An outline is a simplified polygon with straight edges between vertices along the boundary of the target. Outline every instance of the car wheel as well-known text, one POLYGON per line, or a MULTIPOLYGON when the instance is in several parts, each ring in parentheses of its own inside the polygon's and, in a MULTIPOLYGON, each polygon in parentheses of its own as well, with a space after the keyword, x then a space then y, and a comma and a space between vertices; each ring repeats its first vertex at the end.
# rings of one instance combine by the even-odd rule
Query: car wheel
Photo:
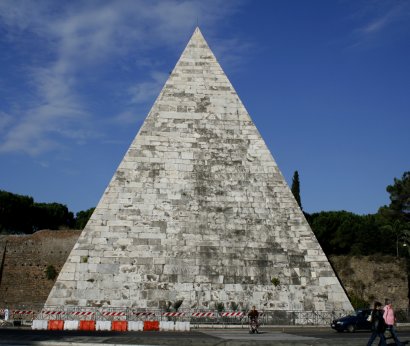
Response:
POLYGON ((355 332, 355 326, 353 325, 348 325, 346 329, 347 329, 347 331, 351 333, 355 332))

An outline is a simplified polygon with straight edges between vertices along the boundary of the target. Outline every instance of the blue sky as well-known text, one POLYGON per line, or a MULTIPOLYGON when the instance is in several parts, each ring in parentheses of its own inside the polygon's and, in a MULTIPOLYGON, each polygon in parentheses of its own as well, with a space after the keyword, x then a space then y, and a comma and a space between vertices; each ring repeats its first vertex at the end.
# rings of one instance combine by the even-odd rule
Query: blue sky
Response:
POLYGON ((38 202, 59 202, 75 212, 96 206, 106 187, 183 50, 197 23, 262 135, 289 185, 295 170, 299 170, 302 202, 305 211, 346 210, 361 214, 373 213, 390 202, 385 187, 410 167, 410 2, 381 0, 241 1, 212 0, 208 1, 29 1, 3 0, 0 6, 0 189, 33 197, 38 202))

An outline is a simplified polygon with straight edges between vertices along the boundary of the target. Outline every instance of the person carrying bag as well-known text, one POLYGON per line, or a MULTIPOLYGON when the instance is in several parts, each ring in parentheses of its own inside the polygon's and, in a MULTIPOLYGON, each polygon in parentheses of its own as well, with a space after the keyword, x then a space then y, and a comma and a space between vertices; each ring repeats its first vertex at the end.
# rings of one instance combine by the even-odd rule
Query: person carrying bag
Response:
POLYGON ((383 313, 382 304, 379 302, 375 302, 374 307, 371 314, 372 332, 370 339, 368 341, 367 346, 371 346, 374 340, 378 337, 380 338, 380 343, 378 344, 382 346, 386 346, 386 340, 384 334, 384 333, 386 329, 386 325, 385 321, 383 317, 383 313))

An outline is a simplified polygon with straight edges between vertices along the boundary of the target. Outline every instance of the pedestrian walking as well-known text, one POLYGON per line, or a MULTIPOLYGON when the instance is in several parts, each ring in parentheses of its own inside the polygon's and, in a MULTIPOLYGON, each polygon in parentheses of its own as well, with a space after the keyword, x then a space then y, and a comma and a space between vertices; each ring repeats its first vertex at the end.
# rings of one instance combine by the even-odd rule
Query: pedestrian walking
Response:
POLYGON ((385 299, 385 304, 383 316, 384 319, 386 324, 386 328, 390 333, 394 340, 397 346, 401 346, 402 344, 399 340, 397 336, 396 330, 395 328, 396 320, 394 312, 391 301, 389 299, 385 299))
POLYGON ((384 334, 384 333, 386 329, 386 325, 383 316, 382 304, 379 302, 375 302, 374 307, 371 313, 372 334, 371 335, 370 339, 368 341, 367 346, 371 346, 374 340, 378 337, 380 338, 380 342, 379 345, 382 346, 386 346, 386 340, 384 334))

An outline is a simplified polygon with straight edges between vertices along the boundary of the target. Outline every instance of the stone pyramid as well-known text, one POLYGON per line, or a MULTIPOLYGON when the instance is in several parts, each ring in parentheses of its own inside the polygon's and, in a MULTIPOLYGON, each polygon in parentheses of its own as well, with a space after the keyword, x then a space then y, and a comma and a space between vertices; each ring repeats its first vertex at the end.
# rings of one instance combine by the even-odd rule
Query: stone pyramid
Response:
POLYGON ((245 307, 255 305, 260 309, 311 311, 351 310, 352 306, 261 136, 198 28, 196 28, 183 53, 105 191, 93 214, 64 265, 48 298, 46 306, 62 305, 161 308, 169 302, 183 301, 182 308, 213 308, 220 302, 228 309, 232 302, 245 307))

